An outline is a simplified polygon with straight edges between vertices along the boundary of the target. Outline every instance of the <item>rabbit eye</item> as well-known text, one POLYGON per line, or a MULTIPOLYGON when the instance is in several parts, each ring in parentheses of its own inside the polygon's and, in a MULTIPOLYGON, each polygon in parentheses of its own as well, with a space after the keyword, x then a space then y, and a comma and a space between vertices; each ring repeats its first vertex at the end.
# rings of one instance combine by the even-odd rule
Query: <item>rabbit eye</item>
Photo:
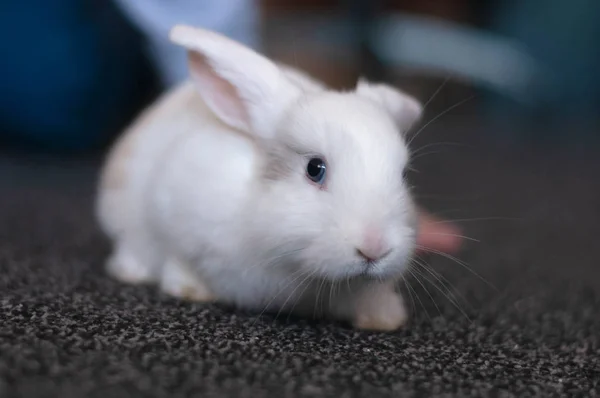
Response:
POLYGON ((306 169, 306 174, 309 179, 315 183, 322 185, 324 183, 326 174, 326 165, 324 160, 318 157, 314 157, 309 160, 306 169))

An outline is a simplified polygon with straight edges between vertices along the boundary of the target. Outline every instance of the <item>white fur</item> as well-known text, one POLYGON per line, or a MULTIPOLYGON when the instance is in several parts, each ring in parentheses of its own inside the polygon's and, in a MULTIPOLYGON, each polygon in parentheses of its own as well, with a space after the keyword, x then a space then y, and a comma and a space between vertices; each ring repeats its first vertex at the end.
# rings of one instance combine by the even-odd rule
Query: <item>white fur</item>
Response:
POLYGON ((114 243, 114 252, 107 264, 110 274, 128 283, 158 283, 167 294, 200 301, 214 300, 257 310, 278 310, 334 317, 352 322, 359 328, 390 330, 403 325, 407 313, 392 283, 402 274, 414 249, 415 216, 411 198, 401 176, 409 156, 401 130, 415 121, 422 112, 416 101, 389 86, 360 83, 356 91, 333 92, 314 79, 290 67, 275 64, 247 48, 212 32, 184 26, 174 27, 170 38, 190 51, 191 80, 164 96, 127 130, 107 159, 99 189, 97 213, 101 226, 114 243), (366 230, 380 233, 391 254, 369 267, 355 250, 366 242, 366 230), (323 188, 309 181, 304 173, 309 157, 319 155, 327 161, 327 178, 323 188))

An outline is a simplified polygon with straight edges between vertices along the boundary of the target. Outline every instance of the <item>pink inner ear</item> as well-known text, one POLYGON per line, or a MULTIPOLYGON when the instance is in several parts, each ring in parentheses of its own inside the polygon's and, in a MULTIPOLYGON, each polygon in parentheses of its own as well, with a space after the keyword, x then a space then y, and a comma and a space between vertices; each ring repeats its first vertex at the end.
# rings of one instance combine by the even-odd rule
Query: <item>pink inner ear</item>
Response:
POLYGON ((194 52, 190 52, 189 57, 189 64, 191 77, 195 83, 200 94, 214 113, 224 122, 232 127, 248 131, 250 124, 250 120, 249 115, 241 99, 237 90, 231 83, 219 76, 211 66, 205 57, 200 54, 194 52))

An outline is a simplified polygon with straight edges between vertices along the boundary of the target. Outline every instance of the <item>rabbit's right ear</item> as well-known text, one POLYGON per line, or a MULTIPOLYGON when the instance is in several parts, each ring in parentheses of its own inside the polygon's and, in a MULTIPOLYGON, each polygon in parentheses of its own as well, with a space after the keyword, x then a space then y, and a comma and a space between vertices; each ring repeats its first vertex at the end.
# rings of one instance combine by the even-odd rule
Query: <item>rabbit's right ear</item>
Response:
POLYGON ((404 134, 409 129, 421 118, 423 111, 423 107, 421 103, 413 97, 398 89, 387 84, 377 83, 371 83, 361 77, 358 82, 356 90, 358 94, 374 101, 384 107, 395 120, 397 124, 404 134))
POLYGON ((283 72, 271 61, 247 47, 215 32, 183 25, 177 25, 171 30, 170 37, 171 41, 188 49, 190 74, 199 93, 210 109, 225 123, 232 127, 259 138, 270 138, 274 133, 277 122, 288 107, 300 94, 299 88, 290 82, 283 72))

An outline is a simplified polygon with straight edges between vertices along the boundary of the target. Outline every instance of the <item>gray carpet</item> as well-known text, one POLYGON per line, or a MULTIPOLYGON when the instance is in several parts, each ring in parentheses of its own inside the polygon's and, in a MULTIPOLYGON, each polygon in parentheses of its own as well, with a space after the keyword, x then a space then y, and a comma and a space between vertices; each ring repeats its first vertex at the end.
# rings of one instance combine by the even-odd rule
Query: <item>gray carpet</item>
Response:
POLYGON ((109 246, 94 224, 91 204, 96 167, 95 161, 5 157, 0 163, 0 397, 201 397, 500 396, 598 396, 600 392, 600 189, 598 179, 599 162, 582 152, 493 149, 494 142, 474 144, 469 137, 446 132, 428 135, 431 142, 462 140, 470 145, 435 145, 422 151, 413 177, 423 204, 463 226, 465 234, 480 241, 468 241, 458 257, 464 265, 438 255, 424 259, 443 279, 426 272, 409 279, 411 289, 402 286, 414 316, 408 329, 388 334, 359 332, 334 322, 314 322, 282 316, 257 316, 216 306, 186 304, 160 296, 153 289, 120 285, 103 274, 101 265, 109 246))

